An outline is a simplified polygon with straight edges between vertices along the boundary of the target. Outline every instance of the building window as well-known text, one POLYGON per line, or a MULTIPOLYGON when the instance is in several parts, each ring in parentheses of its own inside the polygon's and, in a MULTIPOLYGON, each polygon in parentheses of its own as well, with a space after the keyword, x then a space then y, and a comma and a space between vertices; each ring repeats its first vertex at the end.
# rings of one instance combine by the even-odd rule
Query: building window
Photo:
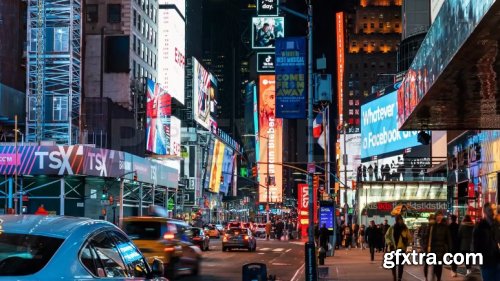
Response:
POLYGON ((355 47, 357 46, 357 42, 356 41, 352 41, 352 46, 355 47))
POLYGON ((386 27, 389 28, 391 27, 391 23, 390 22, 386 22, 386 27))
POLYGON ((354 113, 353 109, 349 109, 349 114, 351 117, 354 113))
POLYGON ((35 121, 37 117, 36 102, 36 97, 32 96, 33 97, 29 97, 29 108, 28 117, 30 121, 35 121))
POLYGON ((370 23, 370 27, 373 28, 375 27, 375 24, 374 23, 370 23))
POLYGON ((141 22, 142 24, 141 16, 142 15, 138 14, 137 21, 137 30, 139 30, 140 32, 141 28, 141 22))
POLYGON ((373 47, 375 47, 375 42, 373 40, 371 43, 372 48, 373 47))
POLYGON ((363 26, 364 30, 365 29, 368 27, 367 23, 364 23, 363 26))
MULTIPOLYGON (((350 99, 348 102, 349 106, 353 106, 354 102, 354 100, 350 99)), ((352 91, 351 90, 351 92, 352 92, 352 91)))
POLYGON ((54 40, 53 51, 56 52, 68 52, 69 50, 69 28, 67 27, 58 27, 53 29, 54 31, 54 40))
POLYGON ((134 27, 137 27, 137 21, 136 23, 137 19, 137 13, 135 9, 133 11, 133 23, 134 27))
POLYGON ((97 23, 98 21, 98 5, 96 4, 87 4, 86 7, 86 21, 89 23, 97 23))
POLYGON ((379 18, 382 19, 384 18, 384 16, 381 12, 381 14, 379 14, 379 18))
POLYGON ((361 100, 357 99, 355 101, 355 106, 359 106, 360 105, 360 101, 361 100))
POLYGON ((395 23, 395 28, 399 28, 399 23, 395 23))
POLYGON ((354 115, 355 114, 356 115, 360 115, 359 112, 360 112, 359 109, 355 109, 354 115))
POLYGON ((135 52, 136 48, 136 37, 137 36, 133 35, 132 40, 133 41, 132 44, 133 51, 135 52))
POLYGON ((107 7, 107 13, 108 23, 120 23, 121 21, 121 4, 108 4, 107 7))
POLYGON ((64 96, 60 96, 56 97, 53 97, 53 120, 56 121, 67 121, 68 119, 68 97, 64 96))
POLYGON ((379 28, 383 28, 383 23, 381 21, 379 24, 379 28))

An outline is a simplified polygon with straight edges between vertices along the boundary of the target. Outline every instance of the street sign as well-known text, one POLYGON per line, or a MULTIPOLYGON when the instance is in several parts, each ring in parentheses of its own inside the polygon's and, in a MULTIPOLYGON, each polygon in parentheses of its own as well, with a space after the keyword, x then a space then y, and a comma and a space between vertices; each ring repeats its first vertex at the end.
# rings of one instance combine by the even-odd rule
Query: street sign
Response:
POLYGON ((308 163, 307 168, 308 173, 310 174, 314 174, 316 170, 315 169, 316 167, 314 163, 308 163))

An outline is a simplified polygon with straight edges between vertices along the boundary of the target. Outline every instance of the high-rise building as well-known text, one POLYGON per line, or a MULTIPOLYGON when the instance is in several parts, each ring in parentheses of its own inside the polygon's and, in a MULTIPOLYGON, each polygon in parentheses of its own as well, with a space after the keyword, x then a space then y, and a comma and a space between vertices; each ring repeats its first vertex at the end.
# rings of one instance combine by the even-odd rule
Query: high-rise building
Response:
POLYGON ((401 12, 402 0, 361 0, 353 11, 346 13, 344 20, 348 36, 345 40, 345 55, 343 93, 343 120, 348 126, 347 133, 360 133, 360 106, 363 98, 380 88, 392 84, 397 70, 397 48, 401 38, 402 27, 401 12))
POLYGON ((51 140, 59 144, 73 144, 79 142, 79 134, 81 106, 81 73, 82 69, 81 58, 82 42, 81 1, 73 0, 64 1, 54 0, 39 1, 35 0, 28 0, 28 13, 27 82, 27 109, 26 135, 28 141, 36 142, 51 140))

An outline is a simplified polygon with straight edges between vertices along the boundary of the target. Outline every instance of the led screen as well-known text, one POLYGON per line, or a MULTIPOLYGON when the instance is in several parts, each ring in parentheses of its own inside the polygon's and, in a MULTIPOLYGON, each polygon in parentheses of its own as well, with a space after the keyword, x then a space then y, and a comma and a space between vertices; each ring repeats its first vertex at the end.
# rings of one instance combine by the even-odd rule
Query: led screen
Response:
POLYGON ((170 143, 170 127, 171 105, 171 96, 158 84, 149 79, 147 82, 147 98, 146 115, 147 119, 146 134, 146 150, 154 154, 165 155, 169 153, 170 143))
POLYGON ((253 17, 252 20, 252 47, 256 49, 271 49, 275 47, 275 38, 283 38, 285 30, 284 27, 284 17, 253 17))
POLYGON ((262 164, 258 164, 259 184, 259 202, 267 202, 267 175, 271 178, 269 186, 269 202, 282 202, 282 166, 276 163, 282 163, 282 119, 275 117, 275 75, 261 75, 259 78, 259 129, 258 133, 259 137, 259 160, 262 164))
POLYGON ((233 151, 229 146, 225 146, 222 165, 222 177, 221 181, 220 192, 227 194, 229 186, 232 180, 233 171, 234 163, 233 151))
POLYGON ((374 156, 416 146, 421 144, 417 140, 417 131, 398 131, 398 125, 397 120, 398 114, 397 91, 394 91, 366 104, 361 106, 361 158, 374 156))
POLYGON ((170 120, 170 149, 169 154, 173 156, 179 156, 180 158, 181 148, 181 120, 171 115, 170 120))
MULTIPOLYGON (((169 8, 160 8, 158 12, 158 81, 173 98, 184 104, 185 70, 185 21, 177 10, 169 8)), ((181 3, 174 4, 184 5, 183 1, 172 1, 181 3)))
POLYGON ((197 60, 193 58, 193 108, 194 120, 198 122, 202 126, 209 130, 211 130, 214 123, 215 123, 214 119, 216 111, 217 99, 217 81, 214 75, 207 71, 197 60))
POLYGON ((220 191, 222 171, 223 171, 223 164, 225 145, 220 141, 216 139, 214 145, 210 170, 211 170, 210 174, 209 191, 216 193, 220 191))

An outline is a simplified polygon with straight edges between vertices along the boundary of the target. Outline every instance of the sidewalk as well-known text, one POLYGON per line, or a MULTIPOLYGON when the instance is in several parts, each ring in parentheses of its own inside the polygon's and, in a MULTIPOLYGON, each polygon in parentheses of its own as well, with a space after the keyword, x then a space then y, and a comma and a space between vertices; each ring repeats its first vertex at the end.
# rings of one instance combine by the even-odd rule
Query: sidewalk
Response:
MULTIPOLYGON (((387 280, 392 280, 392 270, 382 268, 383 253, 375 253, 375 261, 370 263, 370 257, 369 250, 352 249, 350 250, 340 249, 342 250, 335 250, 335 256, 326 258, 324 266, 318 266, 320 273, 322 267, 328 267, 328 277, 318 279, 322 281, 364 281, 387 280)), ((450 268, 444 267, 441 281, 482 280, 477 269, 473 273, 467 277, 461 274, 465 272, 464 267, 459 267, 459 273, 457 277, 451 277, 451 272, 450 268)), ((423 272, 423 266, 405 266, 405 272, 403 276, 403 280, 408 281, 421 281, 425 280, 423 272)), ((432 266, 429 269, 429 276, 432 272, 432 266)), ((429 281, 433 279, 429 278, 429 281)))

